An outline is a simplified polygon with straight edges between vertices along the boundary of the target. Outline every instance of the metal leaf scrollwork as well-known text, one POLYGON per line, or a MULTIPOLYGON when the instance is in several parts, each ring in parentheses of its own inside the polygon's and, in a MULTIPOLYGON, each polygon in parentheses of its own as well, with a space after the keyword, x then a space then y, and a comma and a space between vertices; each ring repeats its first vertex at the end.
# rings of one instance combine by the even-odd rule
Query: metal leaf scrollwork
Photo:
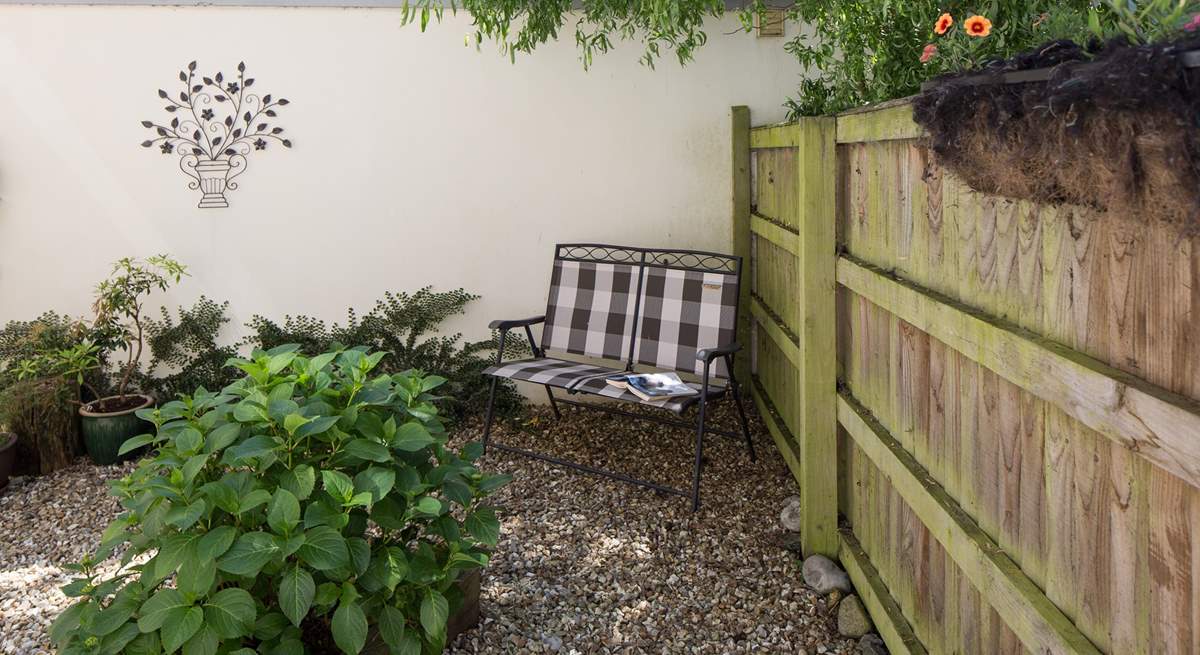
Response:
POLYGON ((275 121, 281 108, 291 103, 285 98, 275 98, 270 94, 260 95, 248 91, 255 83, 254 78, 247 77, 245 63, 238 63, 236 74, 228 76, 219 71, 210 77, 197 73, 197 62, 193 61, 178 76, 183 89, 175 96, 160 88, 158 97, 168 103, 164 108, 171 118, 163 123, 145 119, 141 124, 155 134, 140 144, 146 148, 156 148, 164 155, 177 156, 180 170, 191 178, 187 188, 202 191, 199 208, 228 208, 225 192, 239 188, 233 180, 247 171, 249 154, 276 145, 291 149, 292 143, 275 121))

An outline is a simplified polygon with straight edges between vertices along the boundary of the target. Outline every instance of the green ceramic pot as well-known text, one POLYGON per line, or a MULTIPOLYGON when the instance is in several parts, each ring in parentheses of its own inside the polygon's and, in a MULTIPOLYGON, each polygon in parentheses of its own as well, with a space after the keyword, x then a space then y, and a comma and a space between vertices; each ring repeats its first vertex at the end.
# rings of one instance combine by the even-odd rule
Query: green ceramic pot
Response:
POLYGON ((17 437, 14 433, 0 432, 0 489, 6 488, 15 462, 17 437))
POLYGON ((80 426, 85 448, 90 458, 98 465, 108 465, 117 463, 122 459, 118 454, 121 445, 130 438, 146 433, 152 429, 152 425, 137 417, 135 413, 139 410, 153 405, 154 401, 151 397, 139 394, 135 396, 142 401, 138 406, 118 412, 108 413, 92 410, 109 397, 80 408, 81 421, 80 426))

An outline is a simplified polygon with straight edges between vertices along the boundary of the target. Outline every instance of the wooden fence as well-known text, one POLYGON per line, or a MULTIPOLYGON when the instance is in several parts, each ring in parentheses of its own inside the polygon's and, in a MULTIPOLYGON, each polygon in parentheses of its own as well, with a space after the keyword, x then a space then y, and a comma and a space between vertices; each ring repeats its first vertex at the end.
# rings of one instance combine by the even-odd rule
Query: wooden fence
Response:
POLYGON ((750 282, 743 297, 754 397, 799 485, 803 508, 804 549, 841 558, 892 653, 1199 653, 1200 645, 1200 243, 1171 229, 1077 207, 1046 206, 976 193, 935 164, 904 102, 868 111, 751 129, 748 109, 733 108, 734 248, 750 262, 750 282))

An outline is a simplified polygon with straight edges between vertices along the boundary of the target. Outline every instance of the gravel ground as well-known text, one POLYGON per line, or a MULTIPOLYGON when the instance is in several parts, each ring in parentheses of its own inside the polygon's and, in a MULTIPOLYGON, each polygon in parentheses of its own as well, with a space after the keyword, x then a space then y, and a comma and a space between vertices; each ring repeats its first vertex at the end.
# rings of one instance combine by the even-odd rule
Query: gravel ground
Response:
MULTIPOLYGON (((763 425, 752 422, 759 462, 751 465, 741 444, 715 436, 707 443, 701 512, 693 514, 688 501, 495 450, 485 461, 488 468, 514 475, 516 480, 493 496, 502 516, 502 542, 483 578, 481 626, 458 638, 453 653, 854 653, 856 643, 836 636, 835 609, 802 585, 798 561, 783 548, 777 513, 795 486, 763 425)), ((48 477, 18 481, 0 493, 0 653, 51 653, 44 631, 55 615, 69 604, 58 588, 71 577, 59 567, 93 549, 103 528, 119 509, 103 482, 123 475, 124 467, 97 467, 82 463, 48 477)), ((593 412, 567 411, 560 423, 541 407, 525 419, 497 427, 494 437, 507 444, 530 447, 687 489, 691 470, 691 437, 685 431, 593 412)), ((737 425, 723 402, 715 413, 720 425, 737 425)), ((478 438, 478 428, 465 428, 457 439, 478 438)))

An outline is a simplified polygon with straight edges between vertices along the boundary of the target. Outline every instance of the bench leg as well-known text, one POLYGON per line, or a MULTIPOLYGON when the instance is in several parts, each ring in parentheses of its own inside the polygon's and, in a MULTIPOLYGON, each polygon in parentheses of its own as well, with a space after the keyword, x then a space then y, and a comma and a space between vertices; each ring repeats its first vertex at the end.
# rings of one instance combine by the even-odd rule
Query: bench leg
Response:
POLYGON ((562 416, 555 397, 550 386, 548 385, 544 385, 552 410, 556 420, 561 420, 562 416))
POLYGON ((493 377, 491 383, 488 403, 482 440, 484 454, 486 455, 490 436, 490 432, 494 417, 494 407, 495 395, 499 378, 493 377))
POLYGON ((737 408, 740 423, 750 458, 752 462, 756 462, 756 455, 749 429, 748 422, 744 409, 738 383, 730 373, 730 382, 732 394, 737 408))
POLYGON ((705 420, 706 398, 702 396, 700 402, 698 418, 698 425, 696 439, 696 447, 692 494, 692 512, 698 511, 700 504, 700 486, 702 466, 703 450, 703 442, 705 430, 705 420))

